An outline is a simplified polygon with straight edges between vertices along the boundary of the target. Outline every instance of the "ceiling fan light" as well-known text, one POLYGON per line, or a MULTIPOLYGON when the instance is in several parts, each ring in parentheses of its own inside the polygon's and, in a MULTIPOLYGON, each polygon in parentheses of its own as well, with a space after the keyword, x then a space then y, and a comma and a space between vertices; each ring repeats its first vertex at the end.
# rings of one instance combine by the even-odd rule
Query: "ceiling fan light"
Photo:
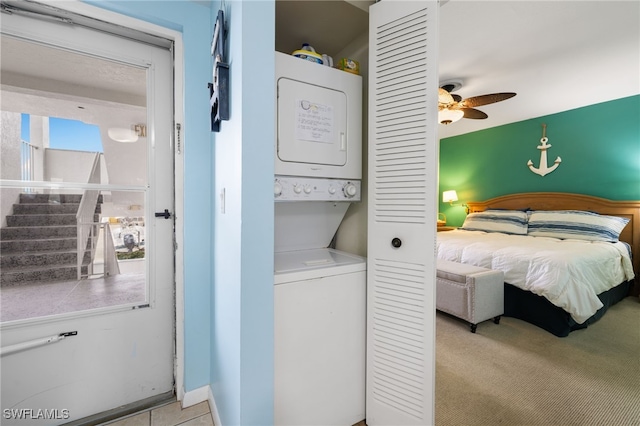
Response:
POLYGON ((440 124, 444 124, 446 125, 450 124, 459 120, 464 116, 464 112, 460 110, 454 110, 446 108, 440 110, 438 114, 438 120, 440 124))

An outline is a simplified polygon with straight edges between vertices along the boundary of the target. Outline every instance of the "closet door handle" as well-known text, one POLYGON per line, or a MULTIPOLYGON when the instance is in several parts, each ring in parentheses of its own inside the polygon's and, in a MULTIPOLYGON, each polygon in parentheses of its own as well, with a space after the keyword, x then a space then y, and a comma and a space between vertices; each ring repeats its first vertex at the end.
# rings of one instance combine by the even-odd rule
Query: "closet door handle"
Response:
POLYGON ((392 239, 391 244, 394 248, 398 248, 402 245, 402 241, 398 238, 397 237, 392 239))

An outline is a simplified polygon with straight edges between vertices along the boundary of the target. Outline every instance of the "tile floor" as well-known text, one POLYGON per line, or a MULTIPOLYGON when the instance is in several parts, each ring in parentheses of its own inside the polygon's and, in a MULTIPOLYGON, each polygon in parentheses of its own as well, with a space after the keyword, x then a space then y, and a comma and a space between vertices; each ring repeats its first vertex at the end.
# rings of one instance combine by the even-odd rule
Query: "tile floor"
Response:
POLYGON ((105 426, 175 426, 214 426, 213 419, 208 402, 203 402, 184 409, 181 408, 180 402, 176 401, 134 414, 112 421, 101 424, 105 426))

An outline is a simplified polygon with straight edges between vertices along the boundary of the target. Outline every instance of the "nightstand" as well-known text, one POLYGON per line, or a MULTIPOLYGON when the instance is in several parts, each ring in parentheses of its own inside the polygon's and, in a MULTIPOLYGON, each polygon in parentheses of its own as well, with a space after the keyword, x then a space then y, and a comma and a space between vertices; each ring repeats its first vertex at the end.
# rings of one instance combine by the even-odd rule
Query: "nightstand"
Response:
POLYGON ((448 231, 454 230, 458 228, 457 227, 451 226, 438 226, 437 228, 437 232, 448 231))

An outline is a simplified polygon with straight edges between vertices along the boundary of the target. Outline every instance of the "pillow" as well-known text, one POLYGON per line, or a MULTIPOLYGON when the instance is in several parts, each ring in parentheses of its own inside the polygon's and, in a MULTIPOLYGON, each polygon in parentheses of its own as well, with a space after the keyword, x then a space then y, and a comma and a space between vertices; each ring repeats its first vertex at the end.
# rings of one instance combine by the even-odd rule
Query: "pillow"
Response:
POLYGON ((461 228, 465 230, 472 230, 490 232, 498 232, 510 234, 527 235, 527 220, 528 216, 526 212, 515 210, 487 210, 482 212, 470 213, 466 218, 461 228))
POLYGON ((619 241, 619 235, 629 221, 629 219, 619 217, 602 215, 591 212, 566 210, 568 211, 533 211, 529 219, 529 235, 536 236, 552 237, 563 239, 576 239, 594 241, 598 241, 615 242, 619 241))

